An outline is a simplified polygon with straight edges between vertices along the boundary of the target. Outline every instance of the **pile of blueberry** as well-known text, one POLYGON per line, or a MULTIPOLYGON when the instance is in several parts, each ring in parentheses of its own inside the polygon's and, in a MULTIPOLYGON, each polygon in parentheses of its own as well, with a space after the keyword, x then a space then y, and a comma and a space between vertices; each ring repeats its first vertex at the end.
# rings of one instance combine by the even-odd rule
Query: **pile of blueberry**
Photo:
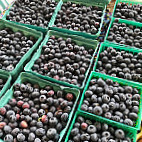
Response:
POLYGON ((126 132, 125 132, 121 129, 120 129, 113 127, 112 127, 105 123, 102 123, 88 119, 85 118, 81 116, 78 116, 73 128, 71 131, 70 135, 69 140, 68 142, 116 142, 120 141, 127 142, 132 142, 132 141, 127 135, 126 137, 126 132))
POLYGON ((101 18, 103 14, 103 12, 101 8, 93 6, 87 6, 89 7, 80 4, 76 4, 71 2, 66 2, 68 3, 63 3, 63 4, 60 11, 58 13, 57 18, 56 16, 55 26, 62 28, 66 28, 66 29, 78 31, 85 32, 93 34, 95 34, 97 33, 100 26, 101 20, 101 18))
POLYGON ((135 21, 142 22, 142 5, 140 4, 136 4, 130 5, 132 4, 128 5, 127 3, 123 2, 122 3, 118 3, 116 6, 116 8, 115 12, 114 17, 125 19, 135 21))
POLYGON ((43 88, 41 88, 36 84, 32 85, 32 84, 28 82, 23 84, 19 84, 19 83, 14 85, 14 98, 9 100, 9 101, 4 107, 0 108, 0 138, 7 142, 56 142, 58 141, 60 132, 64 129, 68 121, 69 114, 71 111, 74 104, 75 98, 74 94, 70 93, 66 93, 65 91, 61 90, 56 90, 55 92, 51 86, 47 86, 43 88))
POLYGON ((18 22, 26 24, 39 26, 42 27, 48 27, 48 25, 50 21, 56 7, 57 3, 55 0, 16 0, 14 4, 10 9, 9 15, 6 16, 6 19, 12 21, 18 22))
POLYGON ((133 88, 129 86, 124 86, 120 84, 117 82, 113 82, 112 80, 108 79, 104 80, 101 78, 98 79, 94 78, 92 79, 91 80, 88 89, 86 90, 83 102, 81 106, 81 110, 86 111, 90 113, 104 117, 118 122, 123 123, 130 126, 135 126, 135 123, 138 118, 139 108, 140 98, 140 94, 138 89, 137 88, 133 88))
POLYGON ((54 79, 70 83, 76 85, 80 87, 81 86, 83 81, 85 78, 85 74, 90 64, 91 59, 94 51, 93 49, 90 49, 87 51, 84 46, 79 46, 70 38, 65 39, 65 40, 62 38, 61 37, 57 38, 55 36, 51 36, 46 45, 43 46, 42 54, 40 56, 35 62, 34 66, 32 68, 34 72, 38 72, 40 74, 48 76, 54 78, 54 79))
POLYGON ((121 51, 117 49, 111 47, 107 47, 104 51, 100 53, 96 71, 101 73, 110 75, 116 77, 123 78, 129 80, 131 80, 137 82, 142 82, 142 52, 136 53, 128 52, 123 50, 121 51))
POLYGON ((109 41, 118 43, 123 44, 130 46, 133 46, 138 48, 142 48, 142 29, 139 27, 134 26, 132 25, 128 25, 124 23, 117 23, 120 21, 117 19, 115 19, 115 21, 109 31, 109 34, 107 40, 109 40, 109 41))
POLYGON ((1 78, 0 79, 0 92, 2 90, 6 82, 6 80, 1 78))
POLYGON ((0 69, 10 71, 14 70, 15 66, 17 65, 20 60, 34 44, 36 41, 36 39, 35 38, 31 36, 29 37, 25 36, 22 32, 15 32, 11 29, 9 28, 5 28, 1 30, 0 31, 0 63, 0 69))

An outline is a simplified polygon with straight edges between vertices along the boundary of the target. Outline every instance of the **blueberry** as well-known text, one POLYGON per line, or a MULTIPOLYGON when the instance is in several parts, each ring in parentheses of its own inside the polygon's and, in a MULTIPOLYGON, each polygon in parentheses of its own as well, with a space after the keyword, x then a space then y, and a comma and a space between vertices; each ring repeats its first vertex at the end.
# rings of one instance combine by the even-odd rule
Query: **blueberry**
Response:
POLYGON ((116 108, 116 103, 112 102, 109 103, 109 107, 111 110, 115 110, 116 108))
POLYGON ((102 97, 102 101, 105 103, 109 103, 110 99, 111 98, 107 95, 103 95, 102 97))
POLYGON ((93 109, 93 113, 96 115, 102 115, 103 112, 101 107, 97 106, 93 109))
POLYGON ((81 106, 81 110, 86 111, 88 110, 88 106, 85 104, 84 104, 81 106))
POLYGON ((78 116, 77 120, 79 123, 83 123, 85 120, 83 117, 79 116, 78 116))
POLYGON ((104 131, 108 130, 108 126, 109 127, 107 124, 103 123, 102 126, 102 130, 104 131))
POLYGON ((125 119, 124 122, 124 124, 131 126, 133 126, 133 122, 129 119, 125 119))
POLYGON ((96 95, 92 95, 91 98, 91 102, 93 103, 97 103, 97 96, 96 95))
POLYGON ((16 129, 13 129, 11 133, 14 137, 18 135, 17 134, 21 131, 20 130, 19 128, 14 128, 16 129))
POLYGON ((102 93, 103 92, 103 88, 101 87, 97 87, 96 90, 97 93, 102 93))
POLYGON ((49 123, 52 127, 57 125, 58 121, 57 118, 53 117, 49 119, 49 123))
POLYGON ((109 105, 107 104, 103 104, 102 107, 103 112, 108 112, 109 110, 109 105))
POLYGON ((123 130, 121 129, 117 129, 115 132, 115 137, 119 139, 124 139, 125 138, 125 134, 123 130))
MULTIPOLYGON (((8 110, 6 114, 8 118, 12 115, 15 115, 15 112, 11 110, 9 110, 9 112, 8 110)), ((6 107, 6 106, 5 105, 5 107, 6 107)))
POLYGON ((126 93, 132 93, 133 89, 131 88, 133 87, 127 86, 125 88, 126 93))
POLYGON ((89 90, 88 89, 85 93, 86 98, 87 97, 91 97, 93 94, 93 92, 89 90))
POLYGON ((67 122, 68 118, 68 113, 63 113, 61 117, 61 121, 67 122))
POLYGON ((43 116, 45 113, 46 112, 42 109, 41 108, 38 112, 39 116, 43 116))
POLYGON ((10 126, 6 125, 5 125, 3 130, 5 130, 3 131, 7 134, 11 133, 12 130, 10 126))
POLYGON ((113 120, 119 122, 120 122, 120 116, 119 116, 116 115, 112 117, 113 120))
POLYGON ((93 125, 89 125, 87 129, 87 132, 90 134, 92 134, 96 132, 96 127, 93 125))
POLYGON ((91 134, 90 138, 92 142, 94 142, 98 140, 98 136, 95 132, 94 134, 91 134))
POLYGON ((35 133, 36 133, 37 136, 44 136, 46 132, 43 128, 38 128, 40 129, 37 129, 35 133))
POLYGON ((121 111, 124 111, 126 109, 126 105, 123 103, 122 102, 119 106, 121 111))
POLYGON ((55 136, 57 132, 56 130, 57 129, 52 128, 48 129, 47 133, 47 137, 51 139, 53 139, 55 136))
POLYGON ((140 95, 138 94, 134 94, 133 98, 132 96, 133 100, 139 101, 140 99, 140 95))
POLYGON ((81 134, 81 137, 80 137, 82 141, 89 141, 90 139, 90 135, 87 133, 81 134))
POLYGON ((97 84, 102 87, 106 85, 105 81, 101 78, 100 78, 97 80, 97 84))
POLYGON ((40 99, 40 102, 44 103, 46 100, 46 96, 45 95, 41 95, 39 99, 40 99))
POLYGON ((139 110, 138 106, 133 106, 132 111, 137 114, 139 110))
POLYGON ((102 137, 107 137, 105 138, 109 139, 111 135, 110 132, 106 131, 105 130, 102 134, 102 137))
POLYGON ((29 129, 23 129, 22 133, 25 135, 29 135, 30 131, 29 129))
POLYGON ((104 115, 104 117, 108 118, 106 119, 111 119, 112 115, 110 112, 106 112, 104 115))
POLYGON ((132 101, 132 105, 139 106, 139 102, 137 101, 132 101))
POLYGON ((17 140, 20 142, 23 142, 25 139, 26 138, 25 135, 24 135, 21 133, 20 132, 17 136, 17 140))
POLYGON ((133 113, 129 113, 129 117, 130 119, 135 121, 136 119, 137 121, 138 115, 136 113, 132 112, 133 113))
POLYGON ((43 127, 43 123, 39 121, 39 122, 36 123, 36 124, 38 128, 42 128, 43 127))
POLYGON ((59 133, 61 131, 63 127, 61 123, 59 123, 56 125, 56 129, 59 133))
POLYGON ((8 134, 4 137, 4 141, 7 142, 13 142, 13 136, 10 134, 8 134))
POLYGON ((73 137, 73 140, 76 142, 80 141, 80 134, 77 134, 77 135, 73 137))
POLYGON ((38 127, 33 127, 35 126, 31 127, 30 126, 30 131, 33 132, 35 132, 37 128, 38 127))
POLYGON ((40 142, 42 141, 38 138, 35 138, 34 142, 40 142))
POLYGON ((78 128, 74 128, 73 130, 72 128, 71 134, 72 136, 76 136, 79 132, 79 129, 78 128))

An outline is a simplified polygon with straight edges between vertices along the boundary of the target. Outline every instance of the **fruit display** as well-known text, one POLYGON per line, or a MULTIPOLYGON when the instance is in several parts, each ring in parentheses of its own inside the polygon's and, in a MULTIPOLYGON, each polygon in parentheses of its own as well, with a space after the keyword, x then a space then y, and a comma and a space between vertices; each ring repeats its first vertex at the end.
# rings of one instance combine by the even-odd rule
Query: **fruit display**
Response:
MULTIPOLYGON (((126 49, 124 46, 122 50, 119 50, 123 47, 113 45, 112 46, 112 48, 110 44, 106 45, 104 50, 100 52, 100 53, 98 56, 98 60, 95 71, 98 72, 105 74, 111 75, 112 76, 121 78, 129 80, 136 82, 142 82, 142 64, 141 66, 142 60, 142 51, 136 50, 132 50, 128 48, 126 49), (114 46, 114 49, 113 47, 114 46)), ((103 48, 103 44, 102 46, 101 50, 103 48)))
POLYGON ((141 88, 136 86, 130 85, 129 85, 123 80, 114 81, 112 80, 116 78, 110 79, 109 76, 104 77, 103 75, 96 73, 93 77, 93 72, 89 81, 88 85, 84 91, 84 95, 83 95, 80 107, 80 109, 86 112, 88 112, 95 115, 101 116, 108 119, 118 122, 123 123, 129 126, 136 127, 136 122, 140 120, 138 120, 138 115, 140 112, 139 107, 140 109, 141 88))
POLYGON ((102 22, 103 10, 101 7, 93 6, 87 6, 79 3, 69 2, 71 1, 63 3, 63 4, 60 11, 58 11, 54 25, 55 26, 61 28, 63 28, 71 30, 84 32, 89 33, 95 35, 99 30, 101 22, 102 22))
POLYGON ((72 36, 68 34, 64 34, 61 32, 49 31, 48 35, 49 35, 46 39, 47 42, 44 42, 43 46, 39 48, 39 51, 34 55, 32 60, 26 65, 25 70, 25 71, 29 71, 29 67, 30 68, 30 72, 34 73, 39 76, 45 79, 49 79, 49 78, 55 81, 59 81, 58 83, 64 82, 64 84, 72 87, 81 88, 83 86, 87 76, 90 69, 90 66, 94 57, 94 53, 97 47, 96 48, 96 43, 94 40, 90 40, 83 38, 75 36, 72 36), (78 38, 78 40, 75 39, 78 38), (89 44, 87 43, 90 42, 89 44))
POLYGON ((141 100, 142 90, 142 3, 133 2, 126 0, 117 0, 112 14, 107 5, 110 0, 38 0, 15 0, 0 20, 0 142, 94 142, 136 142, 136 133, 139 132, 141 126, 142 110, 141 100))
POLYGON ((111 26, 109 31, 107 39, 108 41, 117 43, 122 44, 129 46, 134 46, 132 47, 140 48, 141 50, 142 44, 142 31, 141 27, 130 24, 129 25, 123 22, 123 20, 119 19, 114 19, 114 21, 111 26))
POLYGON ((32 54, 38 47, 42 39, 43 35, 42 33, 35 30, 8 22, 0 19, 0 59, 0 70, 4 72, 8 73, 15 79, 22 70, 25 64, 30 58, 32 54))
POLYGON ((10 71, 14 70, 14 69, 25 53, 26 54, 29 50, 34 45, 36 41, 35 37, 32 36, 30 37, 25 36, 24 33, 20 32, 21 31, 14 32, 13 29, 7 27, 0 30, 0 47, 1 45, 0 54, 0 69, 8 71, 10 71))
POLYGON ((16 0, 14 4, 10 9, 9 13, 6 17, 6 19, 12 21, 26 24, 31 25, 39 26, 43 28, 49 27, 48 26, 48 25, 54 12, 57 5, 57 1, 56 3, 55 0, 29 0, 16 0))
POLYGON ((79 115, 76 115, 75 119, 74 119, 69 132, 71 132, 70 133, 67 138, 65 142, 115 142, 120 141, 133 142, 132 133, 124 130, 115 126, 110 125, 104 122, 100 122, 97 120, 85 115, 81 113, 77 114, 79 115))
POLYGON ((38 78, 29 74, 24 73, 19 77, 23 78, 21 83, 19 82, 15 83, 13 88, 13 92, 11 94, 8 92, 6 97, 2 98, 1 105, 6 101, 4 101, 9 95, 14 97, 9 99, 7 103, 2 107, 0 109, 0 138, 7 142, 25 142, 23 141, 32 142, 48 142, 46 141, 54 142, 58 141, 60 137, 60 134, 64 129, 67 125, 69 120, 70 114, 72 112, 77 100, 77 95, 80 93, 76 89, 72 89, 47 82, 43 81, 38 78), (36 79, 38 79, 38 85, 36 80, 36 79))
POLYGON ((118 4, 117 2, 116 8, 114 12, 114 17, 120 18, 124 19, 138 22, 142 22, 142 4, 136 4, 133 2, 134 3, 128 2, 130 3, 124 2, 119 2, 118 4))

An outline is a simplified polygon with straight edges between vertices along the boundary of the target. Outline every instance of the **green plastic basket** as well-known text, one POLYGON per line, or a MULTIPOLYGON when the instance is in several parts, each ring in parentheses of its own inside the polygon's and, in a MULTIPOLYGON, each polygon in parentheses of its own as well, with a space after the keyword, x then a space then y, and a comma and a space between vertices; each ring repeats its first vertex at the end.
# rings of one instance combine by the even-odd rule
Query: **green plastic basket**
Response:
POLYGON ((30 59, 32 54, 38 47, 38 46, 40 43, 43 37, 42 33, 35 30, 30 29, 19 25, 17 25, 13 23, 8 22, 4 20, 0 19, 0 29, 4 29, 2 28, 7 27, 11 29, 15 32, 19 31, 23 33, 26 36, 30 36, 28 35, 35 37, 37 40, 35 44, 34 44, 32 48, 30 48, 28 52, 24 55, 16 66, 13 71, 10 72, 6 71, 4 72, 10 73, 11 76, 15 79, 22 70, 25 63, 30 59))
POLYGON ((0 98, 3 96, 10 87, 12 78, 10 74, 3 71, 0 71, 0 79, 4 79, 6 82, 1 91, 0 92, 0 98))
MULTIPOLYGON (((142 2, 139 1, 139 2, 136 0, 117 0, 114 7, 112 15, 112 17, 116 17, 114 16, 116 8, 116 7, 118 3, 123 3, 124 2, 128 4, 128 5, 141 4, 142 4, 142 2)), ((137 22, 137 21, 136 20, 136 22, 137 22)))
POLYGON ((115 126, 120 126, 121 128, 125 128, 125 127, 130 131, 136 131, 140 129, 141 122, 142 106, 142 88, 141 84, 135 84, 134 82, 130 82, 126 80, 121 79, 114 77, 113 77, 99 73, 95 72, 91 72, 90 76, 88 80, 82 95, 81 100, 79 105, 78 110, 87 114, 95 117, 99 119, 99 118, 103 120, 105 121, 103 122, 109 122, 111 125, 111 123, 117 125, 115 126), (87 90, 89 86, 89 84, 92 78, 101 78, 105 80, 108 79, 114 80, 112 81, 117 82, 122 85, 127 86, 131 86, 131 87, 139 89, 140 93, 139 91, 141 97, 140 101, 139 106, 138 118, 135 124, 135 126, 131 127, 133 126, 129 126, 122 123, 111 120, 101 116, 98 116, 94 114, 81 110, 81 106, 83 102, 85 94, 85 93, 87 90))
POLYGON ((40 46, 38 50, 34 55, 32 59, 30 61, 25 67, 24 69, 25 71, 33 74, 41 78, 63 85, 76 88, 81 89, 83 89, 84 86, 90 69, 94 59, 95 53, 97 51, 98 43, 96 40, 91 40, 76 36, 77 35, 73 35, 60 32, 54 31, 50 30, 44 40, 40 46), (90 62, 90 65, 85 75, 85 78, 83 82, 81 87, 75 86, 77 85, 70 84, 66 82, 60 81, 50 77, 42 75, 38 73, 32 71, 32 68, 36 60, 40 57, 42 50, 42 46, 47 44, 45 43, 47 43, 49 38, 51 35, 55 35, 57 37, 62 37, 64 39, 69 38, 69 37, 79 45, 82 46, 82 45, 87 49, 93 48, 95 52, 94 53, 90 62))
MULTIPOLYGON (((13 21, 7 20, 8 21, 12 23, 15 23, 19 25, 25 26, 32 29, 36 29, 35 30, 43 32, 45 35, 47 33, 49 25, 50 26, 54 24, 52 22, 54 21, 52 19, 55 14, 56 16, 57 10, 55 7, 55 10, 51 18, 47 28, 45 28, 33 25, 21 23, 13 21)), ((6 20, 6 16, 9 15, 10 8, 15 4, 13 3, 8 10, 7 10, 2 18, 2 19, 6 20)), ((59 5, 60 5, 60 0, 54 0, 57 2, 59 2, 59 3, 58 3, 56 7, 58 6, 59 5)))
MULTIPOLYGON (((24 73, 21 73, 17 80, 16 80, 14 84, 19 83, 29 82, 33 84, 37 84, 42 88, 48 85, 53 87, 53 88, 55 91, 60 90, 62 90, 68 93, 73 93, 75 95, 76 99, 76 102, 75 100, 74 105, 71 112, 70 112, 67 124, 65 128, 61 131, 59 141, 57 142, 62 142, 62 139, 68 128, 72 118, 79 96, 80 92, 78 89, 72 88, 61 86, 57 84, 46 81, 39 78, 31 74, 23 72, 24 73)), ((4 105, 8 103, 9 99, 13 98, 13 90, 14 92, 13 85, 0 100, 0 108, 4 106, 4 105)), ((2 140, 0 140, 0 142, 5 142, 2 140)))
POLYGON ((122 46, 120 45, 128 47, 131 48, 129 47, 134 48, 138 48, 136 47, 127 45, 118 43, 116 42, 112 42, 107 40, 109 33, 110 30, 113 24, 115 19, 119 19, 119 22, 117 23, 124 23, 128 25, 132 25, 138 28, 142 29, 142 23, 134 22, 136 21, 131 21, 123 19, 115 18, 113 17, 110 24, 106 34, 105 39, 104 41, 108 43, 112 43, 122 46))
POLYGON ((70 32, 72 34, 85 37, 86 38, 96 39, 100 35, 102 26, 103 25, 103 21, 105 13, 106 7, 106 3, 110 2, 109 1, 101 0, 94 0, 96 1, 88 0, 61 0, 59 5, 57 7, 57 11, 59 11, 55 14, 54 15, 52 18, 52 25, 49 26, 49 30, 54 30, 67 33, 70 32), (97 6, 101 8, 102 8, 103 14, 101 18, 101 21, 100 26, 98 31, 99 32, 94 35, 84 32, 77 31, 71 30, 70 30, 63 28, 53 27, 54 24, 56 20, 57 15, 62 6, 63 2, 68 2, 66 1, 70 1, 74 3, 79 3, 83 5, 90 6, 97 6))
MULTIPOLYGON (((92 70, 96 71, 97 67, 97 65, 99 58, 100 53, 104 51, 107 47, 110 47, 115 48, 115 49, 120 51, 123 50, 127 52, 129 52, 133 54, 139 54, 137 53, 142 52, 142 49, 132 48, 128 46, 129 47, 123 46, 125 45, 121 46, 117 45, 118 44, 108 43, 103 43, 103 45, 102 43, 98 53, 95 64, 94 65, 94 69, 92 70)), ((133 81, 134 80, 128 80, 128 82, 134 82, 136 84, 141 84, 142 86, 142 83, 133 81)), ((124 77, 123 79, 125 80, 124 77)))
POLYGON ((71 131, 72 130, 78 116, 81 116, 87 119, 95 121, 102 123, 105 123, 112 127, 114 127, 118 129, 123 129, 125 133, 127 134, 125 135, 132 139, 132 142, 136 142, 136 131, 131 131, 124 127, 125 128, 120 127, 122 126, 117 126, 113 123, 108 122, 104 122, 104 120, 100 118, 94 117, 92 116, 79 111, 78 110, 75 114, 74 118, 68 131, 66 138, 64 142, 68 142, 71 131))

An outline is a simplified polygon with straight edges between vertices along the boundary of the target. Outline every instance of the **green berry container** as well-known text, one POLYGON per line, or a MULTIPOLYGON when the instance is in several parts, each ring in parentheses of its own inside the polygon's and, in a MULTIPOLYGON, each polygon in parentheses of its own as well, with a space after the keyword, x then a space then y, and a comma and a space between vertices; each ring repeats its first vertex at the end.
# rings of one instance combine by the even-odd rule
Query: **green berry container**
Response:
POLYGON ((131 48, 136 48, 140 49, 140 48, 133 46, 122 44, 115 42, 107 40, 109 33, 110 30, 113 25, 113 24, 115 21, 115 19, 118 19, 120 21, 117 23, 124 23, 128 25, 128 26, 131 25, 136 27, 142 29, 142 23, 134 22, 136 21, 131 21, 123 19, 115 18, 113 17, 107 31, 104 42, 107 43, 112 43, 122 46, 120 45, 131 48))
POLYGON ((88 0, 61 0, 58 6, 57 7, 57 13, 53 15, 52 20, 52 25, 49 26, 50 31, 51 30, 54 30, 64 32, 69 32, 75 35, 82 36, 86 38, 95 39, 100 36, 102 26, 103 24, 104 17, 106 8, 106 6, 109 2, 109 0, 94 0, 96 1, 88 0), (96 6, 102 8, 103 14, 101 18, 101 21, 99 29, 97 33, 93 35, 94 34, 90 34, 85 32, 70 30, 63 28, 53 27, 54 23, 55 23, 58 12, 60 11, 63 4, 64 3, 68 2, 69 1, 75 3, 84 5, 85 6, 96 6))
MULTIPOLYGON (((101 43, 100 49, 99 49, 95 64, 94 65, 94 69, 92 70, 96 71, 97 67, 97 64, 99 60, 99 57, 100 53, 104 51, 107 47, 111 47, 119 51, 123 51, 122 50, 126 52, 134 54, 139 54, 137 53, 142 52, 142 49, 132 48, 128 46, 128 47, 123 46, 125 45, 121 46, 117 45, 118 44, 108 43, 103 43, 102 45, 101 43)), ((142 86, 142 83, 133 81, 134 80, 127 80, 128 82, 132 82, 139 85, 140 83, 142 86)))
POLYGON ((35 44, 34 44, 32 48, 30 48, 28 52, 24 55, 14 69, 15 70, 9 71, 11 72, 6 71, 4 72, 9 73, 10 73, 10 75, 14 78, 12 79, 16 79, 16 78, 18 75, 22 70, 26 62, 30 59, 32 54, 38 47, 43 37, 42 33, 35 30, 29 29, 29 28, 14 24, 15 23, 11 23, 4 20, 0 19, 0 28, 1 30, 6 27, 11 29, 15 32, 19 32, 19 31, 23 33, 24 35, 28 37, 28 36, 32 36, 36 38, 37 40, 35 44))
MULTIPOLYGON (((43 80, 33 75, 28 73, 22 72, 18 78, 15 82, 14 84, 19 83, 29 82, 33 84, 37 84, 42 88, 48 85, 53 87, 53 88, 55 91, 60 90, 62 90, 68 93, 73 93, 76 98, 76 101, 75 101, 72 109, 69 115, 68 121, 65 128, 61 131, 59 140, 58 141, 58 142, 62 142, 62 138, 63 138, 68 128, 70 123, 73 116, 74 111, 77 104, 78 99, 80 94, 80 91, 78 89, 72 88, 61 86, 57 84, 49 82, 50 81, 43 80)), ((8 103, 9 99, 13 98, 13 94, 14 90, 13 85, 0 100, 0 108, 2 107, 8 103)), ((1 138, 0 141, 0 142, 4 142, 1 138)))
MULTIPOLYGON (((52 22, 54 21, 51 20, 54 15, 56 15, 57 11, 57 10, 55 7, 55 10, 51 18, 47 28, 45 28, 38 26, 27 24, 17 22, 13 21, 7 20, 8 21, 12 23, 17 23, 15 24, 25 26, 29 28, 34 29, 41 32, 45 34, 47 33, 49 25, 50 26, 54 24, 52 22)), ((8 10, 7 10, 2 18, 2 19, 6 20, 6 18, 7 14, 8 16, 11 8, 14 4, 14 1, 13 3, 8 10)), ((56 0, 54 1, 59 2, 56 7, 57 7, 58 7, 58 4, 59 6, 61 2, 59 1, 61 0, 56 0)))
POLYGON ((0 79, 3 79, 7 82, 5 84, 0 92, 0 98, 3 96, 10 87, 12 78, 10 74, 4 71, 0 70, 0 79))
POLYGON ((109 122, 107 123, 114 124, 116 126, 118 126, 122 128, 126 128, 129 131, 135 131, 139 130, 141 125, 142 109, 142 85, 140 84, 136 84, 132 82, 130 82, 126 80, 121 79, 114 77, 113 77, 99 73, 95 72, 92 72, 90 75, 90 76, 87 82, 81 98, 81 99, 78 109, 81 112, 86 113, 86 114, 98 119, 102 119, 105 122, 109 122), (81 111, 81 106, 83 102, 85 96, 85 92, 86 92, 89 86, 89 84, 92 78, 102 78, 104 80, 109 79, 113 80, 113 81, 125 86, 131 86, 133 88, 137 88, 139 91, 141 99, 140 97, 139 107, 138 118, 136 121, 134 126, 129 126, 123 123, 117 122, 106 118, 101 116, 96 115, 92 113, 86 112, 82 110, 81 111))
POLYGON ((95 56, 95 52, 97 51, 98 46, 98 42, 96 40, 92 40, 86 39, 85 38, 74 35, 61 32, 49 30, 44 40, 37 51, 34 55, 32 59, 30 61, 25 67, 24 69, 25 71, 35 75, 46 80, 48 80, 52 82, 58 83, 58 84, 67 86, 72 87, 79 89, 83 89, 84 86, 89 72, 95 56), (48 40, 53 34, 56 37, 62 37, 63 39, 70 38, 76 43, 80 46, 84 46, 86 50, 87 49, 92 49, 90 48, 94 49, 94 53, 90 62, 89 68, 88 69, 85 74, 85 78, 83 82, 81 87, 75 86, 77 85, 69 84, 69 83, 57 80, 48 76, 45 76, 35 72, 33 72, 32 68, 35 62, 40 56, 42 52, 42 49, 43 45, 47 45, 45 44, 49 41, 48 40))
MULTIPOLYGON (((135 0, 116 0, 116 2, 113 10, 112 17, 116 17, 114 16, 116 8, 116 7, 118 3, 123 3, 123 2, 129 5, 132 5, 137 4, 135 5, 140 4, 142 4, 142 2, 139 1, 139 2, 135 0)), ((131 21, 130 19, 129 21, 131 21)), ((137 22, 136 20, 135 22, 137 22)), ((127 19, 126 18, 126 20, 127 20, 127 19)))
POLYGON ((126 134, 126 136, 127 136, 133 141, 131 142, 136 142, 136 132, 132 130, 130 130, 124 127, 122 127, 113 123, 107 122, 106 123, 103 119, 96 117, 94 117, 85 113, 78 111, 76 112, 70 127, 66 136, 66 138, 64 142, 68 142, 69 140, 69 138, 71 131, 72 130, 78 116, 82 116, 84 118, 98 122, 103 123, 105 123, 112 127, 114 127, 118 129, 122 129, 126 134))

